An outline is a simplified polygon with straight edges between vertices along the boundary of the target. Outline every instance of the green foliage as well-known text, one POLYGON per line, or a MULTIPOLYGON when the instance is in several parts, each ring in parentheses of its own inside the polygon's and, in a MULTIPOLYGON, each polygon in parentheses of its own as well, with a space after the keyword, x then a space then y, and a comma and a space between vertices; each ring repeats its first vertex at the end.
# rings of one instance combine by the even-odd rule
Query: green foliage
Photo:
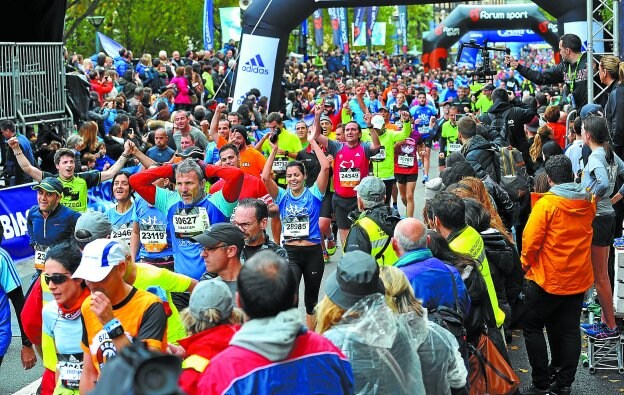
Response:
MULTIPOLYGON (((202 49, 203 0, 156 1, 150 0, 69 0, 66 13, 65 32, 64 40, 69 50, 89 56, 95 52, 95 29, 85 18, 91 15, 100 15, 106 17, 99 31, 131 50, 136 58, 147 52, 153 55, 164 49, 170 54, 174 49, 183 52, 188 48, 202 49)), ((432 5, 410 5, 408 9, 408 45, 410 49, 416 45, 421 46, 422 32, 428 30, 428 25, 433 16, 432 5)), ((380 7, 377 21, 386 22, 386 47, 373 47, 374 50, 383 50, 392 54, 395 42, 392 37, 395 33, 395 24, 392 18, 393 6, 380 7)), ((214 0, 214 12, 215 27, 220 27, 219 8, 238 6, 238 0, 214 0)), ((324 51, 333 48, 331 27, 327 12, 323 10, 324 26, 324 51)), ((315 54, 313 19, 311 15, 308 19, 309 32, 308 53, 315 54)), ((296 52, 298 44, 291 33, 289 49, 296 52)), ((348 9, 349 24, 353 22, 353 9, 348 9)), ((215 35, 215 43, 221 43, 219 31, 215 35)))
MULTIPOLYGON (((76 0, 68 2, 66 17, 64 41, 70 50, 89 56, 95 52, 95 29, 85 18, 90 15, 100 15, 106 18, 99 31, 131 50, 136 58, 146 52, 154 55, 164 49, 170 54, 174 49, 183 52, 188 48, 203 49, 203 1, 193 0, 160 1, 146 0, 109 0, 105 2, 98 0, 76 0)), ((215 18, 215 26, 220 26, 218 8, 223 7, 238 6, 238 0, 214 0, 215 18)))

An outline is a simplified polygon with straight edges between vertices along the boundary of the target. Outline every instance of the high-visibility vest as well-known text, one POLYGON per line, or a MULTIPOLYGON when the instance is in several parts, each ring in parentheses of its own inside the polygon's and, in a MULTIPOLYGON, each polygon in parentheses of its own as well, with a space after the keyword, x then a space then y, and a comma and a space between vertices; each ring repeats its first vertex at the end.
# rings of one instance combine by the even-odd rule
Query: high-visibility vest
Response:
POLYGON ((354 226, 358 225, 366 232, 369 237, 371 243, 371 247, 370 255, 372 255, 380 266, 392 266, 398 259, 398 257, 390 244, 391 242, 392 235, 388 235, 377 223, 368 217, 365 216, 355 221, 354 226))

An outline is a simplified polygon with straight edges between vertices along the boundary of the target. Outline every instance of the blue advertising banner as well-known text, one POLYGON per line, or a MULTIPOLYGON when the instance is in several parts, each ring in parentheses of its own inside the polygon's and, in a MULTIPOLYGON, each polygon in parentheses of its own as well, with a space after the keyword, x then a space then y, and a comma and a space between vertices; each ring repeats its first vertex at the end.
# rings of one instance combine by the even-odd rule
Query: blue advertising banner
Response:
POLYGON ((399 26, 397 26, 397 35, 400 37, 402 45, 402 52, 404 55, 408 52, 407 29, 407 5, 398 6, 399 16, 399 26))
POLYGON ((340 46, 341 42, 340 22, 339 17, 339 12, 337 8, 327 8, 330 19, 332 31, 332 41, 334 46, 340 46))
POLYGON ((361 26, 364 21, 364 17, 366 12, 366 8, 364 7, 358 7, 354 9, 353 34, 353 41, 356 41, 360 35, 361 31, 361 26))
MULTIPOLYGON (((373 6, 367 8, 367 32, 369 39, 373 34, 379 7, 373 6)), ((384 31, 384 36, 385 34, 385 29, 384 31)))
POLYGON ((350 63, 349 50, 348 27, 349 27, 347 13, 347 8, 342 7, 338 9, 338 13, 340 24, 340 31, 341 45, 343 56, 343 62, 347 72, 350 73, 350 63))
POLYGON ((316 10, 313 15, 314 24, 315 38, 315 42, 317 47, 322 47, 324 39, 323 38, 323 23, 322 10, 316 10))
POLYGON ((204 19, 203 24, 204 28, 203 32, 204 40, 204 50, 209 50, 213 49, 214 45, 214 19, 213 12, 214 14, 213 5, 213 0, 205 0, 204 9, 204 19))

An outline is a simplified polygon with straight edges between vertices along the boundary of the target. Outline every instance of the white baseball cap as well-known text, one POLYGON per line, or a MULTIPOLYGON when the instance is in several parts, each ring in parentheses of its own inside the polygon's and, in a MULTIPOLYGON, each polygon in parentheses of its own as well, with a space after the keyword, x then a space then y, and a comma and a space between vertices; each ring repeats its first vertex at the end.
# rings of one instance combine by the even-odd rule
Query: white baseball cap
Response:
POLYGON ((380 115, 375 115, 374 117, 373 115, 371 122, 374 129, 382 129, 385 124, 385 122, 384 118, 380 115))
POLYGON ((72 276, 72 278, 77 278, 92 282, 99 282, 105 279, 108 274, 112 271, 114 267, 118 265, 126 259, 126 251, 118 240, 107 239, 96 239, 85 246, 80 264, 72 276))

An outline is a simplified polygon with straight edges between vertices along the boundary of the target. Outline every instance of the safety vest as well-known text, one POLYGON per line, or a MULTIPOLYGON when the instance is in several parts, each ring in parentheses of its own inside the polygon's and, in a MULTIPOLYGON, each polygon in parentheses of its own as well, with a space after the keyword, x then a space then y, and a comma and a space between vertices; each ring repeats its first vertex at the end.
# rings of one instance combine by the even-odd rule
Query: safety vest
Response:
POLYGON ((183 360, 182 365, 182 369, 193 369, 199 373, 203 373, 210 361, 210 360, 199 355, 194 354, 183 360))
POLYGON ((398 257, 390 244, 392 236, 387 234, 377 223, 368 217, 365 216, 357 220, 353 225, 359 225, 368 235, 372 246, 370 254, 374 257, 379 266, 392 266, 398 259, 398 257))
POLYGON ((466 226, 463 230, 458 233, 449 243, 451 250, 471 256, 478 264, 478 268, 486 284, 489 298, 494 312, 497 327, 501 326, 505 319, 505 313, 500 309, 488 262, 486 255, 485 246, 483 240, 478 232, 470 226, 466 226))

